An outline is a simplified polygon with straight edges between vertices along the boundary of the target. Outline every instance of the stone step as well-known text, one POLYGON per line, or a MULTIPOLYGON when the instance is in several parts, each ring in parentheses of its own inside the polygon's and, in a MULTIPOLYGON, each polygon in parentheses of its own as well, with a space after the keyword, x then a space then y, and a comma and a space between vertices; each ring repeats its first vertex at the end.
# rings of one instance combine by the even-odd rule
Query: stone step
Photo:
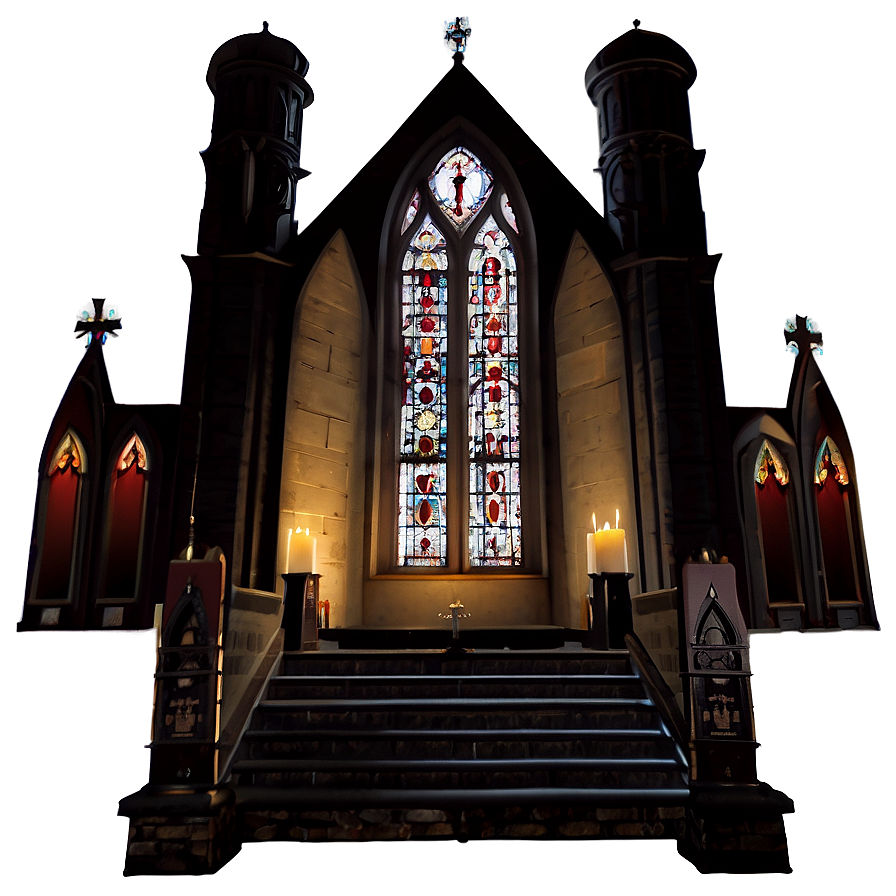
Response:
POLYGON ((432 789, 511 787, 583 787, 603 789, 614 787, 639 788, 681 787, 683 780, 681 764, 675 758, 661 759, 576 759, 431 761, 427 760, 365 760, 356 761, 334 760, 243 760, 234 765, 235 782, 243 785, 277 787, 357 788, 432 789))
POLYGON ((588 758, 676 758, 679 754, 674 742, 660 726, 646 728, 604 729, 567 729, 521 728, 506 730, 460 729, 381 729, 366 731, 339 729, 293 730, 266 730, 252 729, 244 733, 239 759, 356 759, 433 760, 588 758))
POLYGON ((454 675, 574 675, 585 674, 624 675, 632 673, 627 651, 540 652, 536 651, 477 651, 458 656, 437 652, 332 652, 288 652, 283 655, 283 675, 309 675, 339 677, 365 675, 390 675, 405 676, 449 674, 454 675))
POLYGON ((364 699, 368 698, 455 697, 539 697, 546 698, 597 697, 636 698, 644 696, 643 686, 636 675, 483 675, 475 674, 459 675, 446 673, 438 675, 356 675, 337 677, 322 675, 285 675, 272 678, 267 697, 272 700, 345 698, 364 699))
POLYGON ((258 726, 265 729, 292 730, 312 730, 316 728, 346 728, 367 734, 378 728, 413 730, 420 727, 450 731, 456 729, 576 728, 585 729, 614 728, 642 728, 657 724, 658 714, 650 700, 626 698, 440 698, 418 699, 266 700, 258 705, 258 726))
POLYGON ((666 806, 682 806, 690 794, 686 785, 664 788, 561 788, 549 787, 470 789, 415 789, 403 790, 368 788, 333 790, 313 788, 287 788, 277 789, 236 784, 234 788, 238 809, 244 811, 252 809, 276 810, 281 809, 365 809, 370 807, 409 808, 436 808, 501 806, 516 807, 524 806, 587 805, 593 808, 613 807, 666 806))

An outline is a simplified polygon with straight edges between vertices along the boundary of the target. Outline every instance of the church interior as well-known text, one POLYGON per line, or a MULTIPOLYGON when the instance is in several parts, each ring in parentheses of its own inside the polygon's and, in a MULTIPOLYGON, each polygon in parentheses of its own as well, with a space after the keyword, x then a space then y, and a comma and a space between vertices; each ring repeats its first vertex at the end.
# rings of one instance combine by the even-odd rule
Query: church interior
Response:
MULTIPOLYGON (((790 772, 768 773, 761 696, 781 703, 785 752, 823 753, 826 737, 803 717, 815 659, 836 669, 826 724, 853 700, 885 644, 871 592, 871 565, 879 556, 885 429, 871 409, 886 381, 868 335, 879 287, 862 265, 848 265, 847 226, 834 238, 811 229, 812 207, 788 200, 788 179, 734 200, 762 206, 739 265, 743 288, 724 275, 730 251, 715 229, 716 207, 733 202, 706 174, 721 151, 709 138, 702 55, 676 20, 595 29, 575 81, 589 167, 572 178, 525 117, 550 114, 550 99, 502 70, 480 81, 477 53, 488 54, 489 19, 449 27, 456 50, 403 73, 416 85, 378 141, 368 139, 309 213, 302 198, 323 160, 314 117, 326 100, 314 77, 319 65, 300 20, 291 28, 273 23, 209 47, 207 135, 185 151, 182 132, 163 151, 180 154, 204 148, 205 187, 184 222, 179 296, 154 296, 145 317, 124 291, 100 304, 79 294, 78 355, 66 344, 67 372, 40 375, 44 416, 34 423, 19 502, 22 532, 34 507, 28 567, 21 570, 18 638, 35 662, 57 639, 80 638, 79 654, 138 629, 156 686, 131 687, 153 710, 149 771, 120 806, 130 823, 125 874, 214 872, 253 838, 346 839, 480 839, 505 838, 582 836, 632 845, 650 829, 703 871, 790 871, 784 837, 803 810, 792 816, 790 772), (575 768, 541 768, 534 738, 524 755, 472 736, 474 766, 461 766, 460 731, 448 753, 403 750, 399 736, 380 766, 347 769, 336 737, 329 766, 299 751, 275 766, 288 738, 264 740, 256 728, 303 728, 288 712, 317 713, 344 729, 337 712, 370 713, 369 727, 401 725, 399 713, 446 713, 436 684, 422 697, 409 679, 452 673, 458 690, 479 674, 570 676, 550 658, 560 643, 582 670, 614 678, 615 691, 514 691, 497 726, 572 727, 557 711, 615 713, 608 726, 649 724, 620 716, 648 708, 672 752, 643 752, 644 767, 606 783, 611 753, 587 753, 575 768), (511 821, 508 796, 415 797, 403 776, 398 795, 382 796, 405 754, 448 769, 400 768, 436 790, 472 792, 477 773, 540 790, 511 821), (208 850, 163 851, 155 837, 189 819, 207 832, 208 850), (346 675, 340 655, 363 680, 403 674, 363 709, 361 692, 325 690, 346 675), (787 642, 781 675, 760 684, 766 641, 787 642), (151 333, 155 348, 121 366, 136 327, 151 333), (312 794, 314 776, 350 775, 337 796, 312 794), (816 233, 811 254, 790 245, 795 230, 816 233), (317 662, 316 690, 290 690, 317 662), (750 828, 742 843, 724 840, 738 822, 750 828), (627 668, 645 692, 624 691, 627 668), (461 636, 451 639, 451 605, 461 636), (330 827, 308 821, 330 812, 330 827)), ((772 127, 776 101, 769 93, 742 115, 754 132, 750 154, 778 155, 794 180, 799 166, 772 127)), ((148 271, 159 248, 135 220, 132 248, 148 271)), ((44 307, 40 333, 75 343, 44 307)), ((368 38, 392 47, 389 22, 372 22, 368 38)), ((86 268, 105 252, 88 241, 79 250, 86 268)), ((353 78, 353 97, 382 98, 388 77, 368 95, 353 78)), ((486 711, 471 697, 460 714, 486 711)), ((856 716, 854 751, 865 727, 856 716)))

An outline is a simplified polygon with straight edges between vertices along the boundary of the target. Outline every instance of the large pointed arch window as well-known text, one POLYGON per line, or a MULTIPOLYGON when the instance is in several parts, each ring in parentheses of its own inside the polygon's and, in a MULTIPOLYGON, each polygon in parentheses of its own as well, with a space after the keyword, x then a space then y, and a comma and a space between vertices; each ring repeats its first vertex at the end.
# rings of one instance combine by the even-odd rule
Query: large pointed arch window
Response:
POLYGON ((397 536, 394 563, 399 567, 434 567, 450 572, 524 565, 521 452, 518 264, 512 236, 520 231, 507 190, 501 190, 493 173, 469 148, 457 146, 444 154, 423 182, 416 186, 398 226, 405 241, 401 261, 399 360, 401 366, 398 415, 397 536))

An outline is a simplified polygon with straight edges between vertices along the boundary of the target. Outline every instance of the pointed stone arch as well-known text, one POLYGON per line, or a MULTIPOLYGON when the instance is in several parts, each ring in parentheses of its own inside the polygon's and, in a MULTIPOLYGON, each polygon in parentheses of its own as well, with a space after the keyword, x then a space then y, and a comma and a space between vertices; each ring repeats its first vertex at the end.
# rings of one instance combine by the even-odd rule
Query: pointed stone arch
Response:
POLYGON ((800 629, 807 623, 807 615, 803 569, 807 567, 804 546, 798 534, 802 528, 799 520, 801 492, 799 456, 793 438, 772 414, 761 414, 743 427, 734 442, 735 471, 739 514, 742 522, 750 614, 754 629, 773 628, 800 629))
POLYGON ((824 579, 826 603, 830 605, 861 602, 861 590, 856 567, 854 536, 850 510, 850 477, 847 465, 840 450, 833 439, 828 434, 822 440, 816 453, 813 474, 815 506, 820 544, 821 563, 824 579))
POLYGON ((809 558, 805 580, 811 626, 821 628, 878 627, 874 609, 866 549, 864 539, 855 461, 846 427, 832 393, 823 376, 814 352, 801 352, 796 359, 788 401, 788 410, 792 417, 800 452, 802 501, 805 526, 805 553, 809 558))
MULTIPOLYGON (((45 467, 39 495, 37 553, 30 597, 33 602, 47 602, 57 605, 75 603, 78 597, 79 583, 86 524, 89 508, 89 496, 88 478, 91 464, 82 438, 71 425, 64 432, 49 455, 49 460, 45 467)), ((58 614, 44 613, 43 620, 47 621, 59 618, 58 614)))
MULTIPOLYGON (((371 495, 371 548, 369 574, 365 581, 365 624, 437 626, 439 613, 458 598, 470 607, 480 625, 544 624, 551 621, 544 518, 544 460, 542 452, 542 360, 538 342, 538 281, 535 233, 525 195, 507 157, 487 134, 460 115, 438 130, 421 133, 421 144, 396 176, 383 220, 378 273, 376 438, 371 495), (492 216, 512 247, 517 263, 517 288, 519 314, 520 416, 521 441, 528 445, 520 462, 520 499, 523 534, 522 562, 513 569, 498 569, 472 562, 474 551, 469 547, 468 502, 474 501, 469 467, 464 471, 468 446, 455 444, 456 468, 448 478, 454 502, 447 510, 449 539, 454 541, 450 562, 440 568, 399 564, 395 521, 397 516, 395 433, 400 415, 398 374, 401 370, 401 300, 404 283, 402 265, 408 245, 427 213, 445 237, 449 254, 449 306, 462 313, 469 297, 471 255, 481 226, 492 216), (436 207, 427 180, 445 154, 457 147, 476 156, 494 177, 494 188, 466 228, 453 229, 436 207), (516 227, 511 224, 500 203, 507 192, 516 227), (404 226, 415 204, 414 223, 404 226)), ((458 335, 470 325, 454 316, 448 351, 454 365, 454 407, 459 410, 448 440, 467 429, 462 370, 471 363, 458 335)))
MULTIPOLYGON (((636 533, 638 517, 633 487, 632 452, 628 389, 622 319, 610 279, 580 233, 574 233, 558 286, 553 316, 556 369, 557 414, 559 430, 559 498, 562 502, 562 531, 557 543, 562 546, 565 600, 564 625, 580 627, 580 609, 587 584, 586 534, 591 530, 593 513, 598 527, 614 519, 618 509, 621 527, 636 533)), ((641 592, 636 538, 629 538, 629 567, 635 574, 631 593, 641 592)))
MULTIPOLYGON (((144 558, 151 556, 154 522, 150 511, 157 503, 161 454, 145 423, 138 417, 133 417, 119 432, 107 457, 103 493, 103 537, 99 551, 96 578, 96 602, 97 606, 133 604, 139 600, 148 583, 144 568, 144 558)), ((111 610, 103 613, 103 623, 109 625, 108 619, 119 619, 111 610)), ((120 624, 125 620, 122 612, 120 624)))
POLYGON ((367 374, 369 329, 366 307, 352 251, 341 229, 330 240, 305 283, 294 315, 286 404, 280 504, 279 572, 287 569, 288 531, 295 528, 308 528, 317 540, 317 556, 321 580, 320 599, 330 601, 330 626, 361 623, 361 585, 364 557, 365 460, 367 436, 367 374))

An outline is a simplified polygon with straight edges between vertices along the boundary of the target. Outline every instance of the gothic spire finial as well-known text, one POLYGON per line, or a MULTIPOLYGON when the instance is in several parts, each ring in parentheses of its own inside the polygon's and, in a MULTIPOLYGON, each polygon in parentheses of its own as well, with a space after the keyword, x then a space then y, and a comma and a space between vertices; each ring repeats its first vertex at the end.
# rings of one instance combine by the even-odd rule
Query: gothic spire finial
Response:
POLYGON ((117 338, 116 330, 121 329, 122 325, 116 308, 111 308, 104 314, 103 307, 106 299, 93 298, 93 314, 85 307, 81 312, 75 326, 76 339, 88 334, 87 345, 88 347, 94 339, 100 340, 100 344, 104 344, 109 334, 117 338))
POLYGON ((641 23, 639 19, 635 18, 637 19, 633 20, 633 25, 635 30, 638 30, 641 23))
POLYGON ((816 322, 810 318, 797 315, 786 321, 784 334, 788 349, 795 354, 799 354, 807 348, 812 351, 816 351, 821 355, 823 342, 822 335, 816 322))
POLYGON ((263 21, 263 32, 267 32, 269 28, 269 24, 267 21, 263 21))
POLYGON ((468 17, 463 17, 457 16, 453 22, 445 22, 445 40, 446 44, 453 52, 455 59, 459 56, 462 60, 466 47, 466 42, 471 33, 468 17))

